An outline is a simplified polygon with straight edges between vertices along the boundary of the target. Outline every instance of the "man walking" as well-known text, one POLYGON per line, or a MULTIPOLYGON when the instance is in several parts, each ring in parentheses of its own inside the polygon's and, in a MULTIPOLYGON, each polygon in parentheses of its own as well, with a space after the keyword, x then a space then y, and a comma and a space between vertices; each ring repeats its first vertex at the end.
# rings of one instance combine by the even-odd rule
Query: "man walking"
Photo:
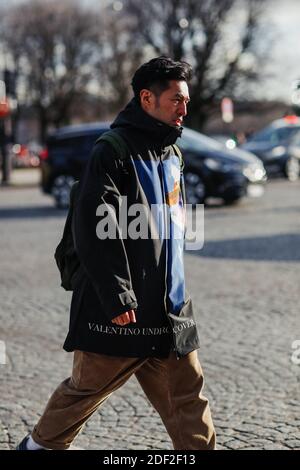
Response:
MULTIPOLYGON (((71 309, 69 330, 64 346, 65 351, 74 351, 73 375, 60 384, 50 399, 42 416, 32 432, 18 446, 18 450, 68 449, 86 421, 108 397, 134 374, 154 408, 158 411, 176 450, 207 450, 215 448, 215 433, 207 398, 202 395, 203 375, 196 350, 200 347, 190 299, 185 290, 183 261, 184 217, 184 189, 180 154, 174 145, 182 130, 182 124, 189 100, 188 82, 191 77, 191 66, 184 62, 175 62, 165 57, 158 57, 142 65, 135 73, 132 80, 134 98, 118 116, 111 127, 126 144, 129 157, 123 161, 110 143, 100 140, 95 146, 80 184, 74 215, 75 244, 81 266, 75 278, 71 309), (143 207, 147 213, 147 235, 138 236, 136 218, 137 208, 143 207), (127 234, 120 222, 121 207, 125 199, 128 207, 127 234), (114 228, 107 237, 107 225, 114 228)), ((139 221, 145 221, 141 215, 139 221)))

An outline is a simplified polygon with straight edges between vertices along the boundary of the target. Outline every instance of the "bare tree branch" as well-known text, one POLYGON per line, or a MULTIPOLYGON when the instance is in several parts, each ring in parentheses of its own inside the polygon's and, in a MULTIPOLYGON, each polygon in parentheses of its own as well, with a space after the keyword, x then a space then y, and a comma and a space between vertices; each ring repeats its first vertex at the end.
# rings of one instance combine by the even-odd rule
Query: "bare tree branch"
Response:
POLYGON ((257 41, 257 29, 267 0, 178 0, 154 0, 144 2, 142 9, 139 0, 125 0, 126 12, 132 17, 136 18, 137 28, 132 30, 131 34, 135 36, 141 47, 149 45, 153 48, 153 55, 158 54, 168 55, 177 60, 186 59, 194 65, 194 78, 191 88, 191 101, 190 115, 194 125, 201 127, 209 111, 209 107, 225 93, 229 93, 234 98, 237 83, 242 80, 253 79, 258 79, 258 74, 252 70, 242 70, 240 66, 240 58, 248 51, 253 50, 257 41), (236 31, 239 31, 235 44, 227 38, 228 46, 225 50, 225 28, 229 25, 237 37, 236 31), (237 24, 233 19, 242 12, 246 13, 247 19, 241 24, 237 24), (230 53, 234 47, 239 52, 235 54, 230 53))
POLYGON ((9 8, 7 12, 3 37, 7 49, 13 56, 16 68, 22 79, 23 93, 27 101, 32 103, 38 110, 40 116, 42 140, 44 137, 48 121, 58 125, 69 120, 69 111, 73 100, 85 91, 88 83, 94 75, 93 69, 99 57, 97 57, 97 50, 99 46, 99 22, 97 16, 93 13, 80 7, 79 2, 67 0, 54 0, 50 2, 41 0, 32 0, 9 8))

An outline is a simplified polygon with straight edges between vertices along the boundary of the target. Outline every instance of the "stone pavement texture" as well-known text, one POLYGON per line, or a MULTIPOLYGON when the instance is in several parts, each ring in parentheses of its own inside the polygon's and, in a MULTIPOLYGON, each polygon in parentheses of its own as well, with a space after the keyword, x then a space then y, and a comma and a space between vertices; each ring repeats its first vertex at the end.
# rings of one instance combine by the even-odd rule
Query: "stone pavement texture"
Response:
MULTIPOLYGON (((201 338, 200 358, 206 377, 205 394, 209 397, 217 432, 219 449, 300 449, 300 415, 299 392, 300 366, 291 361, 293 340, 300 339, 299 305, 300 269, 300 183, 293 184, 278 180, 269 183, 264 197, 256 200, 246 200, 235 207, 211 208, 205 210, 205 245, 201 251, 186 253, 187 286, 192 296, 201 338)), ((59 287, 59 279, 53 256, 54 249, 60 237, 66 213, 55 209, 50 198, 41 194, 39 188, 22 186, 10 188, 0 188, 0 340, 5 342, 7 355, 6 364, 0 364, 0 449, 11 449, 35 424, 54 388, 70 374, 72 355, 63 351, 62 346, 67 330, 70 295, 59 287)), ((89 421, 74 445, 88 449, 173 449, 170 441, 157 414, 148 403, 136 381, 133 377, 124 387, 117 391, 89 421)))

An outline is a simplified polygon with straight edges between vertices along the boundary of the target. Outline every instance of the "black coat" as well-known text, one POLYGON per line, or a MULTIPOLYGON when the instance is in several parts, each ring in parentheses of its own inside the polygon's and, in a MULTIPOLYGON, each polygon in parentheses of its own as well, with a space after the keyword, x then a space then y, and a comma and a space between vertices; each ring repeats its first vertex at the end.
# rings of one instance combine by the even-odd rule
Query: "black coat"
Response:
MULTIPOLYGON (((182 208, 183 185, 178 185, 183 176, 179 176, 180 161, 172 146, 182 131, 158 121, 143 111, 133 99, 119 115, 111 127, 117 131, 127 143, 130 155, 125 164, 126 168, 121 168, 121 163, 110 144, 102 141, 95 145, 84 175, 80 182, 79 195, 74 214, 76 247, 82 266, 76 278, 71 306, 69 331, 64 346, 64 350, 71 351, 76 349, 116 356, 135 357, 166 357, 172 348, 180 357, 199 347, 198 337, 190 299, 184 289, 183 250, 183 239, 166 241, 162 235, 165 229, 164 218, 154 217, 154 224, 147 227, 157 236, 133 239, 119 232, 120 223, 115 222, 116 238, 99 239, 96 229, 107 214, 100 216, 98 205, 103 204, 112 209, 118 220, 121 202, 127 195, 127 206, 138 203, 149 209, 153 203, 167 202, 167 208, 172 205, 177 215, 182 208), (135 309, 137 323, 118 327, 110 320, 131 309, 135 309)), ((135 221, 133 216, 128 218, 128 224, 135 221)))

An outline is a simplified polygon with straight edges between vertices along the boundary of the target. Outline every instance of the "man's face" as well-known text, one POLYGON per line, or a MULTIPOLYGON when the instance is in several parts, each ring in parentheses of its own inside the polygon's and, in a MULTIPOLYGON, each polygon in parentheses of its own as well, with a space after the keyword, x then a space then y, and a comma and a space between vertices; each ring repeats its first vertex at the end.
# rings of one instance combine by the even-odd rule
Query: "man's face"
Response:
POLYGON ((171 126, 181 126, 184 118, 187 114, 187 105, 190 100, 188 86, 185 81, 179 81, 171 80, 169 83, 169 88, 161 93, 160 96, 156 96, 154 93, 146 89, 142 90, 140 95, 142 108, 153 117, 162 122, 171 126))

